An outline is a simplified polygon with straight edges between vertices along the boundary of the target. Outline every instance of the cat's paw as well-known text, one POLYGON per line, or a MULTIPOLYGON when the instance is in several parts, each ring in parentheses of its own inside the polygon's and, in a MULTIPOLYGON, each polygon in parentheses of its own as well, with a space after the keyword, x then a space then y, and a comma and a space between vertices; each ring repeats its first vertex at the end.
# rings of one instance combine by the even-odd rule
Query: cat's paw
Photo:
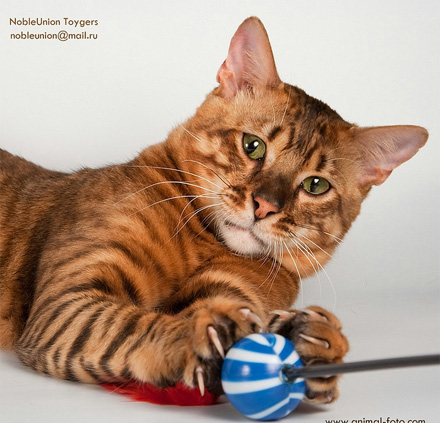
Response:
POLYGON ((241 304, 237 302, 219 301, 214 300, 197 309, 191 318, 191 329, 192 337, 188 346, 187 361, 184 372, 183 379, 188 386, 198 386, 202 394, 206 388, 212 394, 222 394, 221 379, 221 367, 226 353, 238 340, 254 332, 261 332, 264 326, 263 317, 255 314, 247 304, 241 304))
MULTIPOLYGON (((274 311, 272 320, 269 325, 271 332, 277 333, 291 340, 305 365, 315 365, 333 363, 341 363, 342 359, 349 349, 349 343, 341 331, 341 323, 333 314, 317 306, 313 306, 302 310, 274 311)), ((307 389, 306 398, 311 402, 323 404, 335 401, 339 394, 337 384, 338 376, 326 378, 311 378, 306 380, 307 389)))

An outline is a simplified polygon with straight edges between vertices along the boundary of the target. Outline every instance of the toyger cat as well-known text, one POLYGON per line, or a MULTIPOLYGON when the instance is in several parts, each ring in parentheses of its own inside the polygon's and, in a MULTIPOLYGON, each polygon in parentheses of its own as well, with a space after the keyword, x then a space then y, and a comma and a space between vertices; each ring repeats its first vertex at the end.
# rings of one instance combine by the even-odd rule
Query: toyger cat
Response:
MULTIPOLYGON (((412 157, 428 138, 427 130, 417 126, 359 127, 344 121, 333 109, 298 88, 282 82, 278 76, 266 31, 258 18, 248 18, 233 36, 228 55, 217 74, 218 84, 191 118, 173 130, 165 142, 149 147, 130 163, 68 174, 47 170, 0 149, 0 346, 14 349, 23 363, 36 370, 60 378, 91 383, 140 381, 166 387, 178 381, 217 393, 221 392, 220 369, 225 352, 240 338, 261 330, 276 332, 292 339, 305 364, 341 362, 349 347, 337 318, 322 308, 290 309, 297 295, 301 278, 310 274, 326 262, 360 211, 361 203, 373 185, 381 185, 395 167, 412 157)), ((307 380, 307 397, 316 403, 332 402, 338 397, 337 378, 307 380)))

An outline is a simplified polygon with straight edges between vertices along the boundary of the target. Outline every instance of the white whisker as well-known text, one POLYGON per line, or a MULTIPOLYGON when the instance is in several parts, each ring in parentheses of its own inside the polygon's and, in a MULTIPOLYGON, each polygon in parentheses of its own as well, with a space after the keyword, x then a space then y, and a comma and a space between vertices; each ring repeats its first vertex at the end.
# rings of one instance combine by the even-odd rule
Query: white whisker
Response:
POLYGON ((214 203, 216 204, 211 204, 200 208, 193 212, 193 214, 192 212, 188 218, 181 227, 177 230, 178 226, 176 228, 177 232, 175 232, 173 236, 170 238, 172 239, 188 224, 191 219, 204 210, 210 208, 210 207, 214 207, 222 205, 224 203, 214 203))
POLYGON ((286 243, 287 242, 283 242, 284 246, 286 249, 288 253, 291 258, 294 265, 299 278, 300 287, 301 299, 301 307, 303 306, 304 298, 303 298, 302 279, 301 274, 299 270, 296 262, 292 255, 290 250, 286 243))
POLYGON ((301 244, 305 245, 304 244, 300 239, 296 238, 294 240, 295 245, 296 245, 298 250, 302 252, 303 256, 306 257, 306 258, 312 267, 314 272, 316 275, 318 279, 319 287, 319 297, 321 300, 322 296, 322 283, 318 267, 317 269, 309 257, 309 256, 312 257, 317 263, 317 260, 313 253, 308 249, 304 249, 304 248, 301 244))
POLYGON ((349 161, 353 163, 357 163, 356 160, 351 159, 342 157, 336 157, 338 158, 333 158, 325 160, 328 161, 326 162, 341 160, 349 161))
POLYGON ((205 164, 195 160, 190 160, 188 159, 183 161, 184 162, 192 162, 200 165, 204 167, 210 171, 222 181, 226 186, 231 187, 233 186, 227 181, 228 180, 222 178, 218 173, 205 164))
MULTIPOLYGON (((184 198, 192 198, 191 202, 200 197, 212 199, 217 199, 220 197, 209 194, 202 194, 200 195, 184 195, 166 198, 155 202, 156 203, 149 204, 148 206, 144 207, 129 215, 130 216, 132 216, 158 204, 177 199, 184 198)), ((190 202, 185 206, 186 208, 190 202)))
MULTIPOLYGON (((303 245, 306 250, 307 254, 303 253, 305 256, 310 255, 314 260, 322 272, 324 273, 328 280, 332 289, 334 296, 333 312, 336 307, 337 296, 335 288, 333 282, 332 282, 330 277, 313 252, 303 241, 297 238, 294 240, 297 241, 303 245)), ((315 271, 319 279, 318 273, 316 270, 315 271)), ((316 268, 312 265, 314 269, 316 268)), ((321 292, 321 288, 320 286, 320 290, 321 292)))
POLYGON ((303 244, 305 243, 298 238, 294 238, 293 241, 298 249, 300 250, 307 259, 311 265, 315 273, 318 274, 318 270, 310 259, 309 256, 310 256, 316 260, 313 254, 309 248, 305 245, 303 244))
POLYGON ((221 195, 221 194, 215 191, 199 185, 186 182, 182 181, 160 181, 143 188, 129 195, 114 203, 113 205, 116 205, 132 197, 133 196, 138 194, 146 190, 155 186, 166 184, 177 184, 186 185, 199 188, 212 193, 216 195, 221 195))
POLYGON ((278 241, 274 241, 273 244, 269 245, 267 250, 263 258, 262 257, 262 262, 261 267, 269 258, 273 260, 272 261, 269 271, 265 279, 259 286, 260 288, 267 283, 269 283, 269 288, 267 292, 268 296, 281 268, 283 256, 283 251, 281 247, 281 243, 278 243, 278 241))
POLYGON ((321 231, 322 233, 331 237, 340 245, 342 243, 343 239, 332 234, 325 231, 321 231))
POLYGON ((282 126, 284 120, 287 112, 287 110, 289 103, 290 99, 291 89, 289 89, 288 93, 288 97, 286 103, 286 104, 282 118, 279 126, 282 126))
MULTIPOLYGON (((223 187, 222 187, 210 180, 200 175, 191 172, 176 168, 163 167, 157 166, 153 166, 145 165, 141 166, 133 165, 127 165, 125 166, 140 168, 145 168, 163 170, 168 170, 177 172, 188 175, 194 176, 203 180, 219 188, 219 189, 223 189, 223 187)), ((189 161, 191 161, 196 162, 193 160, 184 160, 184 162, 189 161)))
MULTIPOLYGON (((342 239, 342 238, 336 236, 323 230, 309 225, 305 225, 296 223, 294 223, 294 226, 305 229, 312 230, 322 233, 331 237, 339 244, 341 244, 343 240, 342 239)), ((296 236, 296 234, 292 232, 292 234, 296 236)))
POLYGON ((302 234, 296 234, 292 232, 288 232, 292 235, 299 238, 302 238, 309 242, 315 246, 321 251, 325 254, 330 258, 332 258, 332 255, 330 254, 309 238, 306 236, 302 234))
MULTIPOLYGON (((176 228, 178 227, 183 218, 183 215, 185 211, 198 197, 199 196, 195 197, 187 203, 183 209, 182 210, 180 214, 178 224, 177 222, 176 228)), ((207 195, 209 194, 204 194, 207 195)))
POLYGON ((179 125, 179 127, 180 127, 187 133, 192 137, 198 141, 202 143, 204 142, 194 134, 188 130, 182 125, 179 125))

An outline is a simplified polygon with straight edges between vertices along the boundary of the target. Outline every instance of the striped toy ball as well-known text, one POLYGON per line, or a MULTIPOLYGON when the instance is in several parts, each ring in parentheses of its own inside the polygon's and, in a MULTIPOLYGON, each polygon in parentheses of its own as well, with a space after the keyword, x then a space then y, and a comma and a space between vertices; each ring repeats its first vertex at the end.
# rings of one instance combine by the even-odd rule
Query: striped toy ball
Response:
POLYGON ((289 383, 284 380, 281 372, 282 366, 287 364, 302 367, 303 365, 291 342, 282 336, 275 334, 266 333, 264 334, 253 334, 242 339, 233 346, 227 354, 222 367, 222 385, 226 395, 233 406, 247 417, 257 420, 275 420, 284 417, 296 408, 305 395, 305 383, 303 378, 296 379, 293 383, 289 383))

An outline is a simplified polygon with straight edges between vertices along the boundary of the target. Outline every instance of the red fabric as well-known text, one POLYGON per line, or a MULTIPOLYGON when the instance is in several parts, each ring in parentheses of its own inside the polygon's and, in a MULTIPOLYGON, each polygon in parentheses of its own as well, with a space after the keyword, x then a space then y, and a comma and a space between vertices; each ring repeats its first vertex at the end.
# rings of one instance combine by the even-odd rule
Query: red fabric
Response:
POLYGON ((102 384, 101 386, 109 391, 125 395, 136 401, 143 401, 161 405, 197 406, 206 405, 212 405, 218 403, 218 397, 206 391, 203 398, 198 388, 192 389, 180 383, 176 384, 174 387, 170 387, 163 389, 158 388, 152 385, 146 383, 142 384, 134 382, 133 383, 121 384, 102 384))

